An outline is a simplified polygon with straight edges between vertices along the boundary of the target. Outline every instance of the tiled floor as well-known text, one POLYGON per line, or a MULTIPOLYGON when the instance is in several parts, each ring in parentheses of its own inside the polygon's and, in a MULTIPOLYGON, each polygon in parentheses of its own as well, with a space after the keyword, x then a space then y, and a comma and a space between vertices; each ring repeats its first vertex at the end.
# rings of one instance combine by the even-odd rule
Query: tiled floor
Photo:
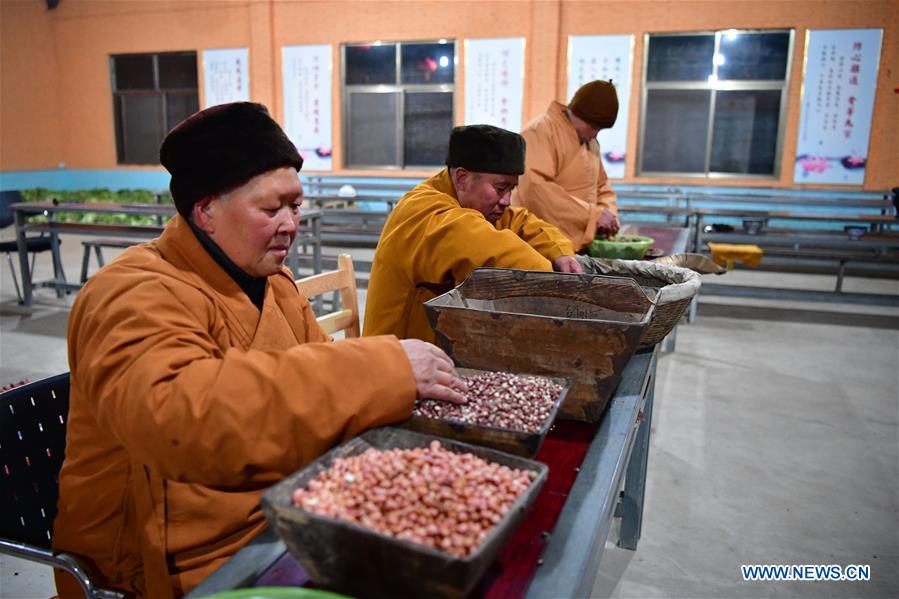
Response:
MULTIPOLYGON (((642 539, 635 553, 608 544, 593 592, 596 597, 899 597, 899 313, 898 309, 780 302, 751 302, 703 297, 696 322, 679 327, 676 351, 660 359, 642 539), (871 564, 870 582, 743 582, 740 564, 792 564, 871 564)), ((18 307, 6 264, 0 275, 0 382, 39 378, 66 371, 65 328, 69 298, 57 299, 49 290, 39 290, 39 300, 31 312, 18 307)), ((54 594, 48 568, 0 557, 0 598, 44 598, 54 594)), ((832 278, 735 272, 716 281, 828 287, 832 278)), ((899 281, 850 280, 856 290, 899 293, 899 281)), ((71 277, 81 267, 78 239, 66 239, 66 263, 71 277)), ((40 278, 50 272, 44 256, 38 258, 40 278)))

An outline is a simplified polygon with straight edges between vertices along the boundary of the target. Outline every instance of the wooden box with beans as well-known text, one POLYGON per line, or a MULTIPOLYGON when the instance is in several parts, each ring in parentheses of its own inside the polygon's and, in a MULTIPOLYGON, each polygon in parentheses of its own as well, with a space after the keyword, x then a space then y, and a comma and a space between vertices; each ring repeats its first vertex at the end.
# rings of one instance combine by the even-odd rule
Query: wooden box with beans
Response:
POLYGON ((632 278, 480 267, 454 289, 424 303, 438 345, 450 355, 458 366, 564 377, 571 379, 571 388, 559 410, 559 417, 592 422, 600 420, 627 364, 635 352, 644 331, 650 324, 655 308, 655 293, 652 298, 632 278))
POLYGON ((266 491, 262 497, 262 506, 269 523, 316 585, 355 596, 464 596, 476 585, 541 489, 549 469, 543 464, 490 449, 401 429, 388 427, 369 431, 331 451, 266 491))
POLYGON ((455 404, 430 400, 419 400, 410 419, 397 425, 403 428, 489 447, 527 457, 536 455, 553 422, 570 385, 569 381, 563 378, 487 371, 461 368, 456 370, 468 384, 468 404, 455 404))

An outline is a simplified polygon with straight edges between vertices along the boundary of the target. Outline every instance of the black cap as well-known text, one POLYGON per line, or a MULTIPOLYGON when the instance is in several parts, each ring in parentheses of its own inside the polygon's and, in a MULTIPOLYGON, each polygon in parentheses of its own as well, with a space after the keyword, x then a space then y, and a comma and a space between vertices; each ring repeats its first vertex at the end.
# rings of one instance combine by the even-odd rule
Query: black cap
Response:
POLYGON ((498 127, 487 125, 468 125, 454 128, 451 134, 446 164, 449 168, 462 167, 470 171, 488 173, 522 175, 525 171, 525 140, 521 135, 498 127))
POLYGON ((179 213, 188 219, 195 203, 204 197, 228 191, 245 183, 257 175, 289 165, 299 171, 304 161, 294 145, 262 104, 247 102, 237 102, 211 107, 192 115, 174 127, 167 135, 160 148, 160 162, 171 174, 170 191, 179 213))

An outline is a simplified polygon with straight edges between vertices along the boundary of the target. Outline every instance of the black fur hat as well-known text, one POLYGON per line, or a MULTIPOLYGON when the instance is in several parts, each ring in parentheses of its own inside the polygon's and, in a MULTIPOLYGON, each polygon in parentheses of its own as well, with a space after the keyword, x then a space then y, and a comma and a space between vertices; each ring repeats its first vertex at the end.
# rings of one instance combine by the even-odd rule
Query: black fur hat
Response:
POLYGON ((160 162, 171 174, 170 190, 178 212, 188 219, 195 203, 202 198, 238 187, 257 175, 282 167, 291 166, 300 171, 303 161, 294 145, 262 104, 247 102, 235 102, 211 107, 193 114, 173 128, 164 139, 160 148, 160 162))
POLYGON ((448 167, 462 167, 470 171, 497 174, 509 174, 522 175, 525 170, 525 140, 521 135, 498 127, 487 125, 468 125, 454 128, 451 135, 446 163, 448 167))

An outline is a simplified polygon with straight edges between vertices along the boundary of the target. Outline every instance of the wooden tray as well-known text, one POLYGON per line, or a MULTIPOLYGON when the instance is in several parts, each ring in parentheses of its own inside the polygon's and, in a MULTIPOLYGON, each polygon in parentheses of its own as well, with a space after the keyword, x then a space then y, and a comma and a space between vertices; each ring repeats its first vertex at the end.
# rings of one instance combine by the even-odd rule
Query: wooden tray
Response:
MULTIPOLYGON (((538 432, 527 432, 504 428, 473 424, 414 415, 409 419, 396 424, 397 427, 487 447, 530 458, 536 455, 555 418, 561 404, 564 400, 570 387, 570 381, 565 378, 542 375, 531 375, 524 373, 516 373, 525 376, 541 376, 552 380, 563 387, 546 420, 538 432)), ((466 376, 474 376, 488 371, 474 369, 456 368, 458 374, 466 376)))
POLYGON ((438 439, 446 449, 461 453, 470 453, 489 461, 537 473, 529 489, 522 493, 476 551, 463 559, 420 544, 395 538, 348 522, 306 511, 293 505, 291 496, 296 488, 303 487, 337 458, 360 454, 370 447, 381 449, 427 447, 436 437, 396 428, 386 427, 371 430, 328 452, 303 469, 291 475, 265 492, 261 497, 262 508, 270 525, 317 586, 360 597, 436 596, 443 597, 461 597, 471 590, 497 556, 504 543, 521 521, 523 514, 536 497, 546 478, 548 469, 544 464, 494 450, 445 439, 438 439))
POLYGON ((425 303, 425 309, 439 345, 462 367, 569 377, 571 388, 559 412, 560 417, 594 422, 600 419, 626 365, 637 348, 641 335, 651 320, 656 304, 633 279, 595 275, 485 268, 476 270, 458 287, 425 303))

